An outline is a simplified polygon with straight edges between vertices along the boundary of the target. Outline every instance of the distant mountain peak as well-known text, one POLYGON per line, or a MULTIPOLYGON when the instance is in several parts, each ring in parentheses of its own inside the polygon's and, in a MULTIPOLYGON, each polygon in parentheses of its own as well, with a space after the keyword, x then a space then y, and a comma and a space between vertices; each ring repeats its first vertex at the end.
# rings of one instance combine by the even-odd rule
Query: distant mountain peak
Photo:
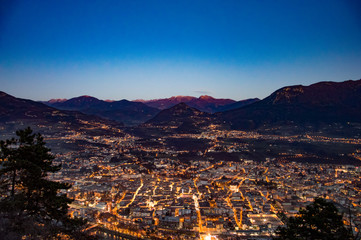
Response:
POLYGON ((186 111, 188 114, 193 113, 202 113, 202 112, 195 108, 190 107, 190 106, 183 102, 180 103, 168 109, 162 111, 164 111, 173 114, 177 115, 181 115, 185 113, 186 111))
POLYGON ((202 95, 197 99, 206 100, 213 100, 216 99, 208 95, 202 95))
POLYGON ((78 97, 72 98, 75 99, 93 99, 100 100, 98 98, 91 96, 87 95, 83 95, 78 97))
POLYGON ((173 96, 169 98, 162 99, 144 100, 136 100, 136 101, 144 103, 149 106, 163 110, 169 108, 170 108, 182 102, 186 103, 189 106, 205 112, 212 113, 216 112, 220 107, 237 102, 231 99, 217 99, 207 95, 203 95, 198 98, 190 96, 184 96, 178 95, 180 96, 173 96))
POLYGON ((168 99, 172 100, 176 100, 181 102, 186 101, 188 101, 192 99, 195 99, 195 97, 189 96, 185 96, 179 95, 177 96, 173 96, 168 99))
POLYGON ((351 81, 340 82, 321 82, 306 86, 299 85, 284 87, 274 92, 269 96, 262 100, 254 103, 247 106, 227 111, 221 114, 223 118, 227 122, 231 123, 232 127, 242 129, 255 128, 269 124, 303 124, 316 125, 322 123, 332 123, 361 122, 361 80, 351 81))
POLYGON ((179 127, 183 124, 187 123, 187 127, 188 126, 192 125, 192 129, 189 129, 190 132, 198 131, 201 126, 207 125, 211 122, 213 118, 211 114, 203 112, 189 106, 186 103, 182 102, 170 108, 160 111, 155 117, 145 123, 155 125, 164 125, 175 126, 179 127))
POLYGON ((169 111, 170 109, 185 108, 192 108, 184 102, 180 102, 182 103, 177 104, 170 108, 169 107, 169 111))
POLYGON ((72 105, 73 104, 87 104, 100 103, 104 101, 100 100, 97 98, 87 95, 77 97, 73 98, 61 103, 72 105))

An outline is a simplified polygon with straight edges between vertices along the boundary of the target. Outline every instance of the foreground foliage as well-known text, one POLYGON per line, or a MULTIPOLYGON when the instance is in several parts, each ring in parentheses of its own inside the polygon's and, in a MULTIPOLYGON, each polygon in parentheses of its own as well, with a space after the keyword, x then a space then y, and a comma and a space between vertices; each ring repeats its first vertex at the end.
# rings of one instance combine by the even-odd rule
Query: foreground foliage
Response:
POLYGON ((16 132, 18 139, 11 139, 0 142, 0 178, 1 182, 0 195, 0 233, 2 238, 9 239, 80 239, 88 237, 80 231, 85 222, 84 220, 71 218, 68 215, 68 204, 72 202, 64 193, 60 195, 60 191, 69 189, 71 186, 66 183, 52 181, 47 179, 48 173, 54 173, 60 170, 61 165, 53 165, 54 156, 49 153, 50 149, 46 147, 43 138, 40 134, 34 134, 30 127, 16 132))
POLYGON ((284 219, 286 226, 279 227, 276 232, 278 236, 273 239, 278 240, 344 240, 355 239, 351 230, 346 227, 343 222, 343 216, 338 211, 334 204, 327 201, 321 198, 316 198, 314 202, 306 207, 306 209, 300 209, 298 216, 284 219))

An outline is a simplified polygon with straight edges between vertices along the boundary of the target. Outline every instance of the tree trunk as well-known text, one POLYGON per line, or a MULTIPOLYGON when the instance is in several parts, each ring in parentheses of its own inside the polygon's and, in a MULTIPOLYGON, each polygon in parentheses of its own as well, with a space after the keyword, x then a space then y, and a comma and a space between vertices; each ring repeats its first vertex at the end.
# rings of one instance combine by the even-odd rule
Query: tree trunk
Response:
POLYGON ((11 198, 14 199, 15 191, 15 187, 16 173, 16 169, 13 170, 12 183, 11 194, 11 198))

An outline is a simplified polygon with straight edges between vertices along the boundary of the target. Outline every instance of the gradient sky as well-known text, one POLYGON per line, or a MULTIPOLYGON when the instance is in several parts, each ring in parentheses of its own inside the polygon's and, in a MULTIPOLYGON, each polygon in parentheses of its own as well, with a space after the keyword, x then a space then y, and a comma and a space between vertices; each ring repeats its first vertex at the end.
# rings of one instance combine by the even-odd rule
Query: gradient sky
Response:
POLYGON ((0 90, 18 97, 36 100, 47 100, 53 98, 68 98, 84 95, 91 95, 101 99, 151 99, 182 95, 200 96, 205 94, 220 98, 231 98, 238 100, 254 97, 264 98, 280 87, 299 84, 307 85, 321 81, 339 81, 361 79, 361 1, 335 0, 257 0, 243 1, 181 0, 149 1, 133 0, 126 1, 88 0, 20 1, 4 0, 0 7, 0 90))

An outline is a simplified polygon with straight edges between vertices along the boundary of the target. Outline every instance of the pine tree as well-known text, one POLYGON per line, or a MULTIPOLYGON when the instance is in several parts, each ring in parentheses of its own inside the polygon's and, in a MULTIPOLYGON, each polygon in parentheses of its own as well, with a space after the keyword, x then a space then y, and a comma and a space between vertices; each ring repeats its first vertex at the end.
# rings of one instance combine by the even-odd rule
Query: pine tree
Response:
POLYGON ((73 201, 64 194, 60 194, 60 190, 65 190, 71 188, 70 184, 52 181, 47 178, 49 174, 54 173, 60 170, 61 166, 53 164, 54 156, 50 153, 50 149, 46 147, 43 137, 39 134, 34 134, 30 127, 16 132, 18 139, 12 139, 0 142, 0 157, 1 161, 0 168, 1 185, 0 206, 0 211, 2 219, 2 227, 6 226, 8 232, 12 230, 18 234, 29 235, 33 238, 51 238, 60 234, 70 234, 76 232, 78 227, 84 222, 82 220, 70 219, 68 215, 68 204, 73 201))
POLYGON ((354 239, 351 231, 343 224, 343 216, 338 211, 334 204, 321 198, 316 198, 313 203, 307 206, 306 209, 301 209, 296 217, 292 217, 286 220, 286 226, 280 227, 276 230, 277 236, 273 239, 278 240, 349 240, 354 239))

